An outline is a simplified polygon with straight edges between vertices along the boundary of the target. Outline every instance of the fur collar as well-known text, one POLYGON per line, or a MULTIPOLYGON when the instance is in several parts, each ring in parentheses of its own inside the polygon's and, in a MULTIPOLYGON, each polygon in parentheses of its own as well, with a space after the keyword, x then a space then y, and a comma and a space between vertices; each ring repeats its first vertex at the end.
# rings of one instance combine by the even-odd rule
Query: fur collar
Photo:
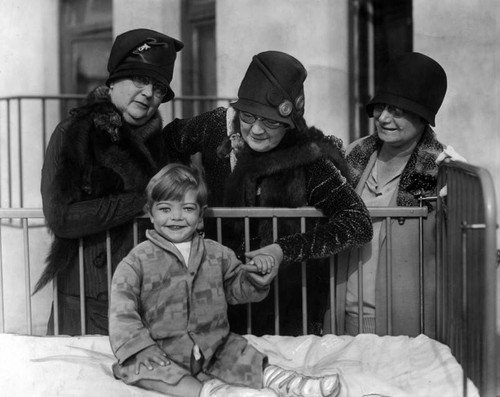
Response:
MULTIPOLYGON (((435 162, 438 155, 443 151, 444 147, 437 139, 433 130, 428 125, 421 138, 402 173, 400 180, 398 189, 397 202, 397 206, 419 206, 418 196, 435 196, 436 192, 438 167, 435 162)), ((372 154, 380 149, 382 142, 378 137, 377 132, 359 142, 347 156, 347 160, 351 168, 353 180, 353 186, 357 185, 363 172, 367 165, 372 154)))
POLYGON ((334 162, 343 175, 347 175, 347 164, 344 158, 341 139, 331 136, 326 136, 319 130, 313 127, 305 131, 289 130, 278 147, 268 152, 259 153, 252 150, 245 144, 242 149, 237 152, 237 160, 235 168, 227 180, 226 189, 225 205, 232 206, 251 206, 258 205, 255 201, 260 186, 266 181, 275 181, 267 184, 268 190, 273 190, 275 194, 281 196, 281 203, 271 202, 265 200, 267 196, 263 193, 264 200, 260 202, 259 206, 293 206, 304 205, 305 188, 302 184, 304 175, 298 175, 303 171, 303 167, 317 161, 321 158, 327 158, 334 162), (296 190, 287 195, 280 189, 295 185, 302 190, 303 194, 296 190), (244 196, 239 195, 240 190, 244 196), (292 196, 287 198, 283 196, 292 196))

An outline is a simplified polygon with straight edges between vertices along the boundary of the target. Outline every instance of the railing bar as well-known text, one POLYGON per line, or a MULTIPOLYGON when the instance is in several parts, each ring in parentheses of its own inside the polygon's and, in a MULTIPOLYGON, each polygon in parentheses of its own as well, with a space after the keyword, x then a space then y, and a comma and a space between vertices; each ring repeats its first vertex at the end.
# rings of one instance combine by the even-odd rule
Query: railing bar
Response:
POLYGON ((133 237, 133 243, 134 247, 138 245, 138 221, 137 219, 138 218, 134 219, 132 226, 133 230, 132 229, 133 237))
POLYGON ((358 262, 358 333, 363 333, 364 329, 364 296, 363 275, 363 262, 361 256, 361 248, 356 248, 357 252, 358 262))
POLYGON ((386 242, 387 240, 386 249, 386 258, 387 268, 386 272, 387 286, 387 334, 392 336, 392 231, 391 218, 386 216, 386 242))
POLYGON ((23 161, 22 150, 23 146, 22 139, 22 114, 21 116, 22 109, 21 104, 21 100, 19 100, 18 103, 18 148, 19 170, 19 193, 20 207, 22 208, 24 203, 23 190, 23 161))
POLYGON ((11 151, 12 153, 11 147, 12 141, 11 137, 12 133, 11 128, 11 103, 10 98, 7 102, 7 145, 6 143, 7 151, 7 157, 8 179, 8 204, 10 208, 12 205, 12 182, 13 178, 12 173, 12 160, 11 151))
MULTIPOLYGON (((215 208, 207 208, 206 217, 223 218, 242 218, 246 217, 250 218, 273 217, 290 217, 288 218, 313 217, 320 218, 324 217, 323 213, 313 207, 305 207, 297 209, 279 208, 256 208, 252 207, 246 208, 217 207, 215 208)), ((372 207, 367 209, 372 217, 396 217, 411 218, 426 217, 428 213, 427 208, 409 207, 388 208, 378 207, 372 207)), ((0 218, 19 217, 40 218, 44 218, 43 212, 41 208, 10 208, 0 208, 0 218)), ((147 214, 137 217, 136 219, 148 218, 147 214)))
POLYGON ((2 226, 0 223, 0 321, 0 332, 3 333, 5 332, 5 324, 4 301, 4 293, 3 272, 3 260, 2 245, 3 247, 2 240, 2 226))
MULTIPOLYGON (((324 217, 323 213, 314 207, 288 208, 274 208, 252 207, 239 208, 225 207, 218 207, 216 208, 208 208, 206 212, 206 216, 211 217, 232 218, 236 217, 241 218, 245 217, 254 218, 270 218, 275 216, 292 218, 309 217, 319 218, 324 217)), ((370 207, 368 210, 371 217, 393 217, 414 218, 425 217, 429 214, 427 207, 370 207)))
POLYGON ((59 306, 58 291, 58 287, 57 276, 54 278, 52 282, 53 286, 53 313, 54 329, 54 333, 56 336, 59 335, 60 326, 59 325, 59 306))
POLYGON ((217 236, 217 241, 220 243, 222 243, 222 220, 219 216, 218 218, 216 218, 217 236))
POLYGON ((29 245, 28 218, 22 218, 23 234, 24 257, 25 271, 25 283, 26 305, 27 327, 29 335, 32 335, 33 331, 32 326, 32 316, 31 293, 31 277, 30 264, 29 245))
POLYGON ((330 320, 331 328, 330 332, 333 334, 343 334, 344 329, 337 332, 336 325, 336 289, 335 272, 335 268, 336 264, 335 262, 337 255, 333 256, 330 256, 329 261, 329 275, 330 283, 329 288, 330 310, 330 320))
POLYGON ((108 296, 108 302, 112 301, 111 300, 111 295, 112 273, 112 266, 111 245, 111 239, 110 232, 108 229, 106 232, 106 254, 107 274, 108 296))
MULTIPOLYGON (((301 278, 302 288, 301 286, 302 292, 302 315, 303 335, 307 335, 308 332, 307 327, 308 322, 307 299, 307 281, 306 260, 301 263, 301 278)), ((301 216, 301 233, 305 233, 306 229, 306 218, 301 216)))
MULTIPOLYGON (((249 218, 245 216, 244 220, 245 250, 248 251, 250 250, 250 225, 249 218)), ((246 305, 247 309, 247 333, 250 334, 252 333, 252 319, 251 321, 252 315, 252 310, 251 303, 247 303, 246 305)))
POLYGON ((462 242, 461 240, 462 248, 462 297, 462 319, 461 317, 462 324, 461 328, 462 334, 462 355, 463 359, 462 364, 464 367, 462 374, 463 387, 464 397, 467 397, 468 393, 467 382, 467 371, 470 367, 470 363, 468 361, 468 340, 467 308, 467 234, 467 222, 463 222, 462 227, 462 242))
POLYGON ((80 302, 80 309, 81 331, 81 335, 86 335, 86 320, 85 297, 85 292, 84 269, 84 253, 83 240, 81 237, 79 240, 79 280, 80 302))
POLYGON ((42 158, 45 159, 45 150, 47 146, 47 136, 46 115, 46 99, 42 97, 42 158))
MULTIPOLYGON (((419 263, 418 261, 419 269, 419 303, 420 309, 419 313, 420 323, 420 333, 423 334, 425 333, 425 322, 424 320, 425 316, 424 309, 425 311, 424 282, 424 264, 423 257, 424 253, 423 234, 423 218, 419 218, 418 220, 419 234, 418 232, 419 244, 419 263)), ((423 206, 423 202, 424 201, 420 200, 420 206, 423 206)))
MULTIPOLYGON (((278 274, 274 280, 273 286, 274 288, 274 302, 275 324, 275 334, 279 336, 280 328, 280 312, 279 307, 280 309, 279 296, 279 279, 278 274)), ((278 237, 278 221, 277 217, 273 217, 272 220, 273 237, 273 241, 276 241, 278 237)))

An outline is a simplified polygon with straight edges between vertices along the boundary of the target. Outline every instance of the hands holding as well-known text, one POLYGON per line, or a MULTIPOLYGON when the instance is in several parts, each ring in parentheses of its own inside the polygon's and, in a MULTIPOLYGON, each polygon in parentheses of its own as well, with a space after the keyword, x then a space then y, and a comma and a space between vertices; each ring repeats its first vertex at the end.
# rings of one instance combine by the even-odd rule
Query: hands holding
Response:
POLYGON ((246 264, 242 265, 243 269, 247 271, 250 278, 260 285, 269 285, 278 273, 279 267, 283 259, 283 252, 281 248, 278 244, 272 244, 256 250, 245 253, 245 256, 250 260, 246 264))
POLYGON ((154 366, 165 366, 170 364, 166 354, 159 346, 155 344, 144 349, 138 352, 135 356, 135 373, 139 374, 141 364, 149 370, 153 370, 154 366))

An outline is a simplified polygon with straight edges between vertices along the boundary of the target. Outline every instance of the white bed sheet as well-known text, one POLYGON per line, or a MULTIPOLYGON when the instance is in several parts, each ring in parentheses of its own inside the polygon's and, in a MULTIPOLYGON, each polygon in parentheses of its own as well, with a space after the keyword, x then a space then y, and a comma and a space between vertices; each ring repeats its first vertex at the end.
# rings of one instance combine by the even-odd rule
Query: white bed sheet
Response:
MULTIPOLYGON (((319 375, 330 373, 340 373, 345 396, 354 397, 379 395, 395 397, 453 397, 462 396, 462 369, 450 352, 448 347, 423 335, 414 338, 404 337, 381 337, 370 334, 364 334, 356 337, 327 335, 323 337, 310 336, 294 337, 269 336, 259 337, 246 335, 250 343, 269 356, 270 362, 308 374, 319 375)), ((7 334, 0 334, 0 394, 7 397, 26 396, 79 396, 118 396, 122 397, 143 396, 158 396, 158 394, 126 385, 114 379, 110 369, 114 360, 107 336, 61 337, 42 337, 7 334)), ((476 388, 468 381, 468 397, 479 396, 476 388)))

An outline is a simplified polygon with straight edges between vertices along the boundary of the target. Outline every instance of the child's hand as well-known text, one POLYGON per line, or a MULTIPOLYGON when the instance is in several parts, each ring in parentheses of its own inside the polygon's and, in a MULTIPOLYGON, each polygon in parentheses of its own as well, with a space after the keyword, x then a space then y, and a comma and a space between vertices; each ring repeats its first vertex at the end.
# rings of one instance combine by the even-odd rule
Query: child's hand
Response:
MULTIPOLYGON (((247 273, 247 277, 252 280, 254 284, 262 286, 267 286, 272 283, 273 280, 276 276, 278 272, 279 266, 280 265, 276 265, 272 268, 271 272, 263 274, 254 272, 249 272, 247 273)), ((242 265, 245 266, 249 266, 247 265, 242 265)))
POLYGON ((155 364, 161 366, 165 366, 170 364, 166 354, 159 346, 155 344, 146 348, 142 350, 136 354, 135 367, 135 373, 139 374, 141 365, 145 366, 149 371, 153 370, 155 364))
POLYGON ((278 273, 279 267, 283 259, 283 253, 281 247, 275 243, 250 252, 245 253, 245 256, 251 260, 248 264, 242 265, 243 269, 248 270, 248 276, 260 285, 267 285, 271 283, 274 278, 278 273), (272 257, 272 266, 270 261, 269 257, 272 257), (261 269, 257 268, 260 264, 261 269), (249 263, 254 262, 254 265, 249 263))
POLYGON ((252 258, 249 262, 242 266, 247 272, 258 273, 264 275, 270 273, 275 265, 275 261, 273 256, 269 255, 258 254, 252 258))

